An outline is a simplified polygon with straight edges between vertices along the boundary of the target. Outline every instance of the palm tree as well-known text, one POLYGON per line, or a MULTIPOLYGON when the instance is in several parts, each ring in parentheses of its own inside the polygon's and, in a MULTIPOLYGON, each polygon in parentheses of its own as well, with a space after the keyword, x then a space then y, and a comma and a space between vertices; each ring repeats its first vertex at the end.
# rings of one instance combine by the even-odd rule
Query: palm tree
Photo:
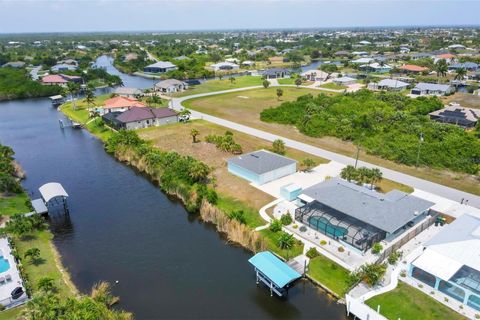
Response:
POLYGON ((374 183, 381 181, 383 174, 380 169, 376 168, 373 168, 369 171, 371 172, 370 179, 371 185, 371 189, 373 189, 374 183))
POLYGON ((40 249, 36 248, 31 248, 27 250, 24 255, 24 258, 29 258, 31 263, 33 263, 39 259, 40 257, 40 249))
POLYGON ((41 291, 47 293, 51 292, 55 292, 57 289, 57 288, 54 283, 54 279, 50 277, 42 277, 37 283, 37 288, 41 291))
POLYGON ((199 131, 197 129, 193 128, 190 133, 190 134, 192 137, 193 143, 194 143, 198 142, 196 141, 196 137, 199 135, 199 131))
POLYGON ((302 165, 305 167, 305 171, 309 171, 316 165, 316 161, 310 158, 307 158, 302 161, 302 165))
POLYGON ((371 181, 372 174, 371 170, 365 167, 362 167, 357 169, 358 176, 357 179, 357 184, 362 185, 366 182, 369 181, 371 181))
POLYGON ((76 110, 76 99, 75 101, 76 96, 79 91, 80 87, 78 83, 72 82, 68 82, 67 85, 67 92, 70 93, 72 100, 73 111, 74 110, 76 110))
POLYGON ((285 154, 285 143, 284 141, 280 139, 277 139, 273 141, 272 146, 272 150, 273 152, 281 155, 285 154))
POLYGON ((289 251, 294 245, 294 239, 293 235, 290 234, 285 232, 282 232, 279 237, 278 240, 278 246, 283 250, 287 250, 287 259, 288 261, 289 251))
POLYGON ((85 90, 85 101, 89 106, 94 105, 95 101, 95 96, 93 88, 91 85, 88 85, 86 89, 85 90))
POLYGON ((447 73, 448 69, 448 67, 445 59, 441 59, 436 63, 435 68, 436 73, 437 71, 437 77, 440 76, 445 77, 447 73))
POLYGON ((235 83, 236 79, 234 77, 230 77, 229 79, 231 84, 235 83))
POLYGON ((283 96, 283 89, 279 88, 277 88, 276 92, 278 102, 279 101, 281 96, 283 96))
POLYGON ((188 174, 191 179, 195 182, 200 182, 198 181, 206 180, 210 172, 210 168, 205 164, 201 162, 197 161, 196 161, 190 165, 188 174))
POLYGON ((295 79, 295 84, 297 87, 298 88, 302 83, 302 79, 299 77, 295 79))
POLYGON ((266 79, 265 79, 262 84, 264 85, 262 86, 266 89, 270 86, 270 82, 266 79))
POLYGON ((105 305, 108 307, 110 307, 117 303, 119 300, 119 298, 115 296, 111 293, 111 288, 109 283, 107 282, 101 281, 103 282, 96 283, 92 288, 90 296, 92 299, 105 305))
POLYGON ((467 73, 467 70, 464 68, 459 68, 458 70, 457 68, 456 74, 454 79, 457 80, 463 80, 465 77, 467 73))
POLYGON ((357 177, 357 170, 354 166, 350 165, 348 165, 341 170, 340 177, 343 179, 349 181, 347 182, 351 182, 351 180, 355 180, 357 177))

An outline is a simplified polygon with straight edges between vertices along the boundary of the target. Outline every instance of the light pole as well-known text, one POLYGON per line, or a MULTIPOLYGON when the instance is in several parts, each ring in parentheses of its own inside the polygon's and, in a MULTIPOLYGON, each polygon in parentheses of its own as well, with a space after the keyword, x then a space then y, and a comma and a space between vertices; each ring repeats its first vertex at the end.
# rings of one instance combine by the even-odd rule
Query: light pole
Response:
POLYGON ((361 149, 359 145, 357 145, 357 150, 355 164, 355 168, 357 168, 358 161, 359 159, 359 155, 360 149, 361 149))
POLYGON ((415 167, 418 168, 419 160, 420 155, 421 145, 424 141, 424 134, 422 133, 420 133, 419 138, 419 143, 418 147, 416 163, 415 167))

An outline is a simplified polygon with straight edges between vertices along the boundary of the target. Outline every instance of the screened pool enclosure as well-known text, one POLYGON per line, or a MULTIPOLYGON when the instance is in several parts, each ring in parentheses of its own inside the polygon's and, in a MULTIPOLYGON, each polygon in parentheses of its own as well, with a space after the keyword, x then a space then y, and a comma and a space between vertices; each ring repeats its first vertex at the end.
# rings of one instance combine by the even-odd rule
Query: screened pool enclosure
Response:
POLYGON ((313 201, 301 207, 296 209, 295 215, 295 219, 311 228, 320 232, 335 240, 341 241, 362 251, 366 251, 376 242, 383 240, 386 236, 385 232, 375 227, 327 206, 317 201, 313 201))

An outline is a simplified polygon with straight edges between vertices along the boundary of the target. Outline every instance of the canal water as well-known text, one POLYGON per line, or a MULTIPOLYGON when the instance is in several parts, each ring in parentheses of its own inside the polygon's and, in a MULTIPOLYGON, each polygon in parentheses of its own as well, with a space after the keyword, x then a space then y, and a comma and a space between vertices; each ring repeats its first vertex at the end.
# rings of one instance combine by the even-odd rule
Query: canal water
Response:
MULTIPOLYGON (((61 182, 69 194, 70 216, 52 216, 51 222, 54 239, 74 282, 82 292, 88 293, 93 284, 102 280, 112 282, 114 294, 121 297, 119 307, 134 313, 137 319, 177 319, 181 318, 204 319, 246 318, 251 319, 319 319, 332 320, 345 319, 345 309, 307 281, 300 281, 290 290, 288 299, 284 300, 269 295, 268 289, 256 285, 253 271, 247 260, 252 254, 239 247, 231 245, 210 225, 200 222, 196 215, 188 214, 181 203, 167 196, 140 174, 105 153, 102 143, 85 131, 70 128, 60 129, 58 121, 65 118, 52 107, 48 99, 31 99, 0 103, 0 142, 14 148, 17 159, 26 171, 28 177, 22 184, 34 196, 38 196, 38 186, 51 181, 61 182)), ((119 74, 127 87, 151 87, 151 80, 119 74)), ((106 58, 99 63, 108 62, 106 58)))

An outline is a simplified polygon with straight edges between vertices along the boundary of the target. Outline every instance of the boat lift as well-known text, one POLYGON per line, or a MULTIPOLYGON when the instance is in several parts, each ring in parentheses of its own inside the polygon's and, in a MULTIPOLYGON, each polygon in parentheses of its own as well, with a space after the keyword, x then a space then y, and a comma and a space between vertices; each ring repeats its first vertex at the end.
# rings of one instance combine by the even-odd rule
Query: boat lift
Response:
POLYGON ((32 200, 31 202, 35 213, 41 215, 46 214, 50 214, 54 212, 62 212, 68 214, 69 212, 67 200, 69 196, 61 184, 56 182, 52 182, 42 185, 39 189, 42 198, 32 200))

